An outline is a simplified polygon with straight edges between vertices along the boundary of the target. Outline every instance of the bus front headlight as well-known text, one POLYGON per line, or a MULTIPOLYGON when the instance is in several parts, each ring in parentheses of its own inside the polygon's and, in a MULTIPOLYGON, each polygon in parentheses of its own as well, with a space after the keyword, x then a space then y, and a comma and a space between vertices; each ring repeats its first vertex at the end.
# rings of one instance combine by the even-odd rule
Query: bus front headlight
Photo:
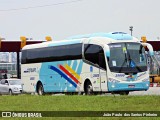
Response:
POLYGON ((145 83, 146 87, 149 87, 149 83, 148 82, 149 82, 149 78, 146 78, 141 81, 146 83, 146 84, 145 83), (146 82, 147 82, 147 83, 146 82))

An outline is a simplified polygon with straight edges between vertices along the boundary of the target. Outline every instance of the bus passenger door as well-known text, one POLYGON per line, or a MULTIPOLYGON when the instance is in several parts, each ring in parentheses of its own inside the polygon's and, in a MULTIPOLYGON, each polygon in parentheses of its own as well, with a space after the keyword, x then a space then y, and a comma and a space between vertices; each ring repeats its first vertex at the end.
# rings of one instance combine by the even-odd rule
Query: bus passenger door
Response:
POLYGON ((99 53, 99 68, 100 82, 100 87, 102 92, 104 92, 108 91, 107 85, 108 87, 107 82, 107 72, 105 58, 104 53, 99 53))

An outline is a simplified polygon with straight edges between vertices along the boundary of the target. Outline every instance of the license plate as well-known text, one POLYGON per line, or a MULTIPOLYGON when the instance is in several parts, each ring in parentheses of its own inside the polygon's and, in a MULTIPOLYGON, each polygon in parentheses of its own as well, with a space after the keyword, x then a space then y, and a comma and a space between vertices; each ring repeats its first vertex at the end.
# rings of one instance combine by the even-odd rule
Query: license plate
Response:
POLYGON ((134 85, 128 85, 128 88, 134 88, 136 86, 134 85))

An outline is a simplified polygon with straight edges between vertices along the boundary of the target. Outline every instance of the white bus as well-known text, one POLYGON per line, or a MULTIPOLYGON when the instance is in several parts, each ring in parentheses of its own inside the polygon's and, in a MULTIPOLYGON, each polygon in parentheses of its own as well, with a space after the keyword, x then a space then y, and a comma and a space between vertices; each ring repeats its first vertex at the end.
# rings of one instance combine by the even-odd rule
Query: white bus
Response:
POLYGON ((127 94, 131 91, 148 90, 150 84, 149 77, 149 72, 147 66, 147 61, 144 46, 148 47, 150 55, 153 55, 153 50, 151 45, 147 43, 142 43, 137 38, 133 37, 128 34, 121 32, 116 32, 112 33, 99 33, 87 35, 77 36, 71 38, 66 40, 47 42, 36 44, 31 45, 27 45, 22 49, 21 72, 21 78, 24 84, 23 87, 23 91, 31 93, 36 91, 39 95, 43 95, 45 93, 63 93, 72 92, 70 93, 78 92, 88 94, 99 93, 106 93, 108 92, 122 94, 127 94))

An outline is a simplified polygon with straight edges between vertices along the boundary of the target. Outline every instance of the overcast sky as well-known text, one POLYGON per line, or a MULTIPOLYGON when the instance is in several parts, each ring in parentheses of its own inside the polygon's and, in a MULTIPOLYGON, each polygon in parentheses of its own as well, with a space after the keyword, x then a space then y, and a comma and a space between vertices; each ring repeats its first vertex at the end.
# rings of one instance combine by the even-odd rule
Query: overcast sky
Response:
POLYGON ((120 31, 125 32, 130 34, 129 26, 133 26, 133 36, 140 38, 140 37, 145 35, 149 39, 157 39, 160 35, 160 0, 80 0, 76 2, 66 3, 72 1, 77 1, 75 0, 0 0, 0 37, 3 37, 7 39, 19 39, 20 36, 25 36, 29 38, 38 39, 45 39, 45 36, 51 36, 54 40, 58 40, 67 38, 71 36, 85 34, 100 32, 107 32, 120 31), (37 7, 40 6, 45 6, 45 5, 49 7, 37 7), (35 8, 29 8, 33 6, 35 8), (13 10, 17 8, 19 10, 13 10), (22 9, 27 8, 29 9, 22 9))

